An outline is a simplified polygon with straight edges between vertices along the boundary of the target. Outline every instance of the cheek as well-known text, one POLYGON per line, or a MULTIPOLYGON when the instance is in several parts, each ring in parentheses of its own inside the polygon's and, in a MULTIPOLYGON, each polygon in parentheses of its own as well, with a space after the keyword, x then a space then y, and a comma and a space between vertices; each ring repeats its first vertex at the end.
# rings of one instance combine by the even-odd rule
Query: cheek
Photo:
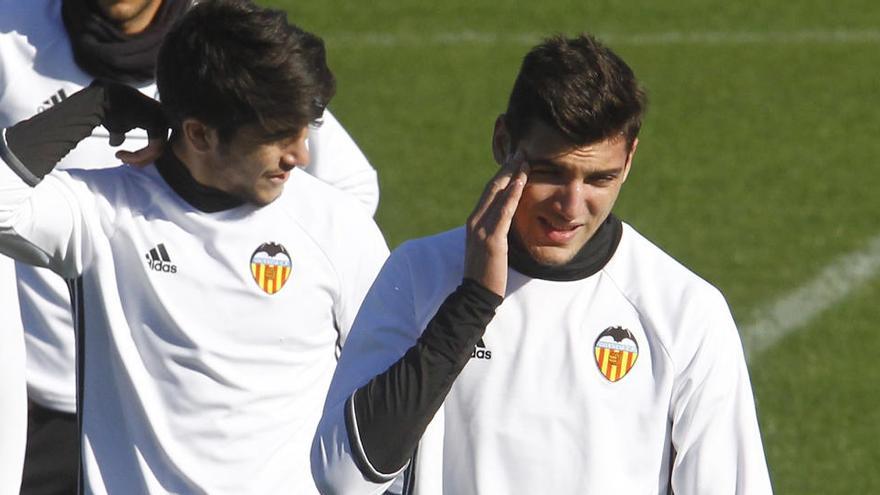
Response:
POLYGON ((613 188, 609 188, 598 191, 587 200, 591 211, 600 212, 606 212, 611 210, 618 196, 620 190, 619 186, 613 188))
POLYGON ((521 206, 526 204, 530 208, 540 207, 540 205, 549 201, 552 200, 555 193, 554 187, 546 184, 531 184, 527 183, 523 191, 519 204, 521 206))
POLYGON ((521 238, 528 238, 535 230, 539 229, 538 218, 541 214, 543 207, 541 206, 542 202, 546 201, 546 196, 541 194, 537 194, 540 190, 533 187, 526 186, 518 204, 511 223, 512 227, 521 238))

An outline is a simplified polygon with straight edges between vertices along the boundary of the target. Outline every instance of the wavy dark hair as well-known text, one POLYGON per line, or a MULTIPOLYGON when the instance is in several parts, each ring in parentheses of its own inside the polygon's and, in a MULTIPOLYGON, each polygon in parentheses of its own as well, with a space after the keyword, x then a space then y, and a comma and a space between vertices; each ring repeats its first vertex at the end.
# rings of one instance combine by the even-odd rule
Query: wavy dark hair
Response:
POLYGON ((623 135, 631 147, 639 132, 647 102, 645 93, 638 83, 632 70, 621 58, 590 35, 583 34, 573 38, 558 36, 547 39, 529 52, 524 59, 510 96, 504 122, 514 143, 526 134, 533 122, 540 121, 556 129, 572 144, 580 146, 623 135))
POLYGON ((174 129, 178 131, 184 118, 196 118, 218 130, 221 141, 228 142, 238 129, 245 125, 257 124, 269 138, 294 134, 311 123, 316 123, 335 92, 335 79, 327 65, 324 43, 319 37, 288 23, 285 12, 257 6, 248 0, 202 0, 181 17, 167 35, 160 49, 157 64, 157 84, 163 107, 174 129))

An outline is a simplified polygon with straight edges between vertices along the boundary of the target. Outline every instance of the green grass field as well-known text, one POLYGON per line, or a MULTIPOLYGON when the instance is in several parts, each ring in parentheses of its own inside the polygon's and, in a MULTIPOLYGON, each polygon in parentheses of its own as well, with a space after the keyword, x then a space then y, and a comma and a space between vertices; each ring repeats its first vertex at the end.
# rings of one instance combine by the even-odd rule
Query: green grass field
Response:
MULTIPOLYGON (((649 91, 650 105, 633 171, 616 209, 616 213, 725 292, 741 328, 753 328, 776 301, 810 283, 834 260, 865 248, 880 231, 880 195, 876 194, 880 163, 880 7, 869 1, 832 2, 770 0, 758 3, 738 1, 621 2, 599 1, 493 2, 477 0, 432 3, 403 0, 299 2, 276 0, 268 3, 287 9, 293 21, 324 36, 338 81, 338 95, 331 106, 379 171, 383 196, 377 218, 390 244, 456 226, 465 219, 485 181, 495 171, 488 148, 494 118, 502 111, 522 54, 545 34, 595 32, 628 61, 649 91)), ((880 400, 877 393, 880 368, 873 361, 880 347, 877 329, 880 280, 872 276, 860 286, 841 277, 814 292, 820 302, 836 283, 847 289, 839 301, 792 327, 786 336, 762 352, 751 354, 750 366, 773 484, 779 494, 880 493, 880 400)), ((805 314, 819 302, 807 297, 794 310, 805 314)), ((872 267, 880 254, 865 254, 872 267)))

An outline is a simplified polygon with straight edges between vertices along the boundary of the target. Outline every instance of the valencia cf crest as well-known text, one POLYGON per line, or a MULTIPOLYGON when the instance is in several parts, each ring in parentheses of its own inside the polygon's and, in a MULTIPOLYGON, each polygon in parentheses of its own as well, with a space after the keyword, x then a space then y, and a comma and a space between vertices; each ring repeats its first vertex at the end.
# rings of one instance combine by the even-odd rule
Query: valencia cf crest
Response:
POLYGON ((603 331, 595 341, 594 349, 596 361, 600 371, 610 382, 615 382, 621 379, 633 368, 638 356, 638 345, 634 336, 629 330, 621 327, 609 327, 603 331))
POLYGON ((291 258, 284 246, 279 244, 270 242, 271 243, 264 243, 255 250, 251 258, 251 271, 258 286, 265 292, 271 295, 281 290, 287 281, 292 271, 292 265, 291 258))

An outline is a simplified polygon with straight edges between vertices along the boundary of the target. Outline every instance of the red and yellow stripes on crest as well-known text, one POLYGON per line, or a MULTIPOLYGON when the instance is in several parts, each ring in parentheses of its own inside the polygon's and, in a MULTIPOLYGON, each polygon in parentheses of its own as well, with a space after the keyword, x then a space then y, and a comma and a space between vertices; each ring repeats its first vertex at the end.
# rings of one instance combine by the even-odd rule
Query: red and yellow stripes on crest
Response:
POLYGON ((638 352, 632 352, 607 348, 597 345, 595 348, 596 360, 600 370, 606 378, 612 382, 618 381, 626 375, 632 368, 638 356, 638 352))
POLYGON ((261 263, 251 263, 252 273, 255 280, 262 290, 271 295, 279 291, 284 285, 288 279, 291 272, 291 266, 275 265, 269 265, 261 263))

